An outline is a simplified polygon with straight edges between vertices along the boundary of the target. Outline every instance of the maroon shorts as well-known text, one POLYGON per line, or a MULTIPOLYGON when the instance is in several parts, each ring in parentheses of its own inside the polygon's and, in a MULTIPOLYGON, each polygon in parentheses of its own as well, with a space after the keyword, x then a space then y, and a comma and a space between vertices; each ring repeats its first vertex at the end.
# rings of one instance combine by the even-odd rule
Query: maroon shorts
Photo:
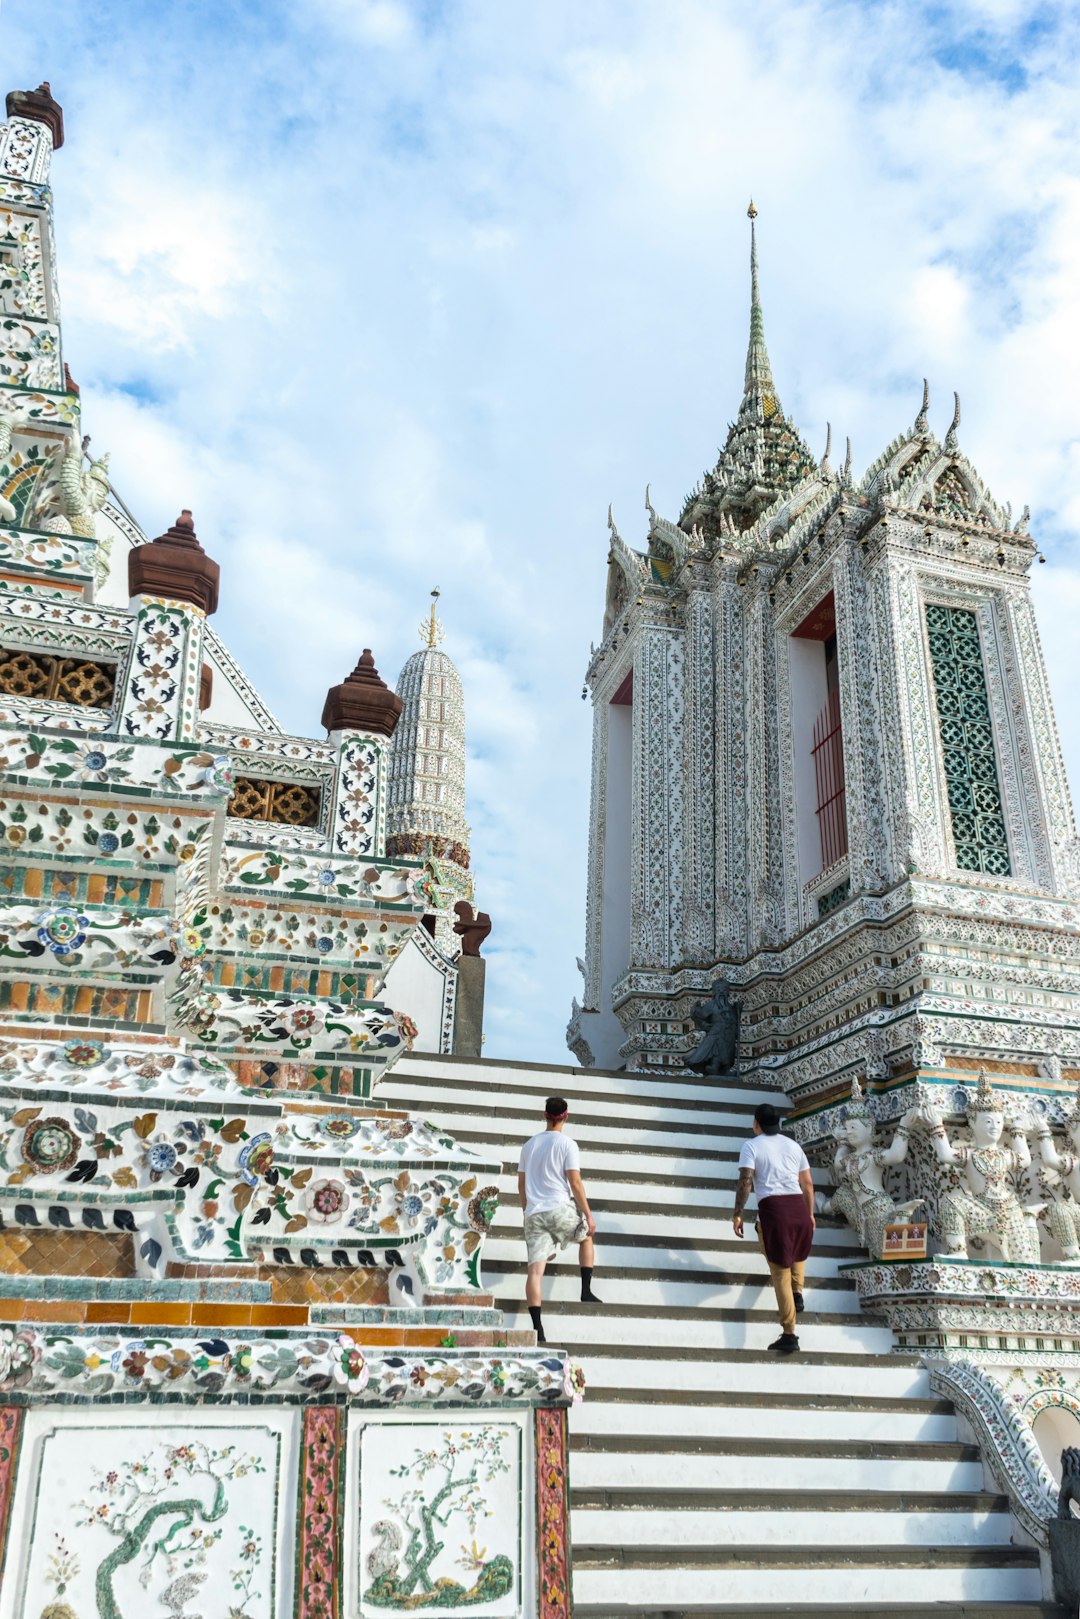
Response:
POLYGON ((765 1255, 770 1263, 786 1268, 805 1260, 810 1254, 814 1230, 805 1197, 800 1193, 766 1196, 758 1204, 758 1216, 765 1255))

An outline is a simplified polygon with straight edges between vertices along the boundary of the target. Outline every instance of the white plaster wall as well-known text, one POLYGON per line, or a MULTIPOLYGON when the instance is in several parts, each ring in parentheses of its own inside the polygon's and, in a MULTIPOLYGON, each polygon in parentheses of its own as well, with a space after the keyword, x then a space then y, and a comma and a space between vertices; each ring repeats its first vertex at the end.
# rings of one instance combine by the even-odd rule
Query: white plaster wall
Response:
POLYGON ((798 637, 788 637, 788 647, 791 694, 793 768, 796 808, 796 823, 800 885, 805 885, 822 871, 821 841, 816 808, 816 783, 812 747, 814 722, 828 700, 824 642, 798 637))
POLYGON ((1069 1410, 1060 1406, 1047 1406, 1036 1416, 1032 1425, 1032 1430, 1047 1467, 1059 1485, 1062 1477, 1061 1454, 1063 1449, 1080 1445, 1080 1420, 1069 1410))
POLYGON ((419 1032, 413 1049, 437 1053, 441 1051, 441 1033, 447 990, 448 974, 454 970, 449 965, 442 972, 423 955, 411 936, 407 943, 388 969, 379 992, 379 998, 415 1021, 419 1032))

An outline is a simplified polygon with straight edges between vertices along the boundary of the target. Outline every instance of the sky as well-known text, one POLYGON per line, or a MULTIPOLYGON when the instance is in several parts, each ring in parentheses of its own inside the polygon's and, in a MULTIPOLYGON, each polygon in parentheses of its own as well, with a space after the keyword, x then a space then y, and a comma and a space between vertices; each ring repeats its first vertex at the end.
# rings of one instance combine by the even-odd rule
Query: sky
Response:
POLYGON ((960 443, 999 500, 1032 507, 1032 532, 1049 559, 1033 580, 1071 778, 1080 781, 1080 729, 1072 648, 1080 603, 1080 14, 1074 6, 995 0, 934 4, 804 0, 300 0, 0 0, 4 89, 50 82, 65 111, 67 142, 53 165, 66 357, 83 393, 84 423, 125 501, 151 536, 191 506, 201 542, 223 569, 216 628, 288 730, 317 735, 324 696, 369 645, 390 684, 413 649, 433 585, 467 695, 469 809, 478 906, 491 912, 486 1055, 559 1062, 583 938, 591 721, 580 685, 603 615, 609 501, 627 542, 644 546, 644 489, 673 521, 738 409, 748 325, 748 198, 756 200, 766 333, 781 402, 814 449, 852 436, 855 477, 914 419, 926 375, 939 436, 962 395, 960 443))

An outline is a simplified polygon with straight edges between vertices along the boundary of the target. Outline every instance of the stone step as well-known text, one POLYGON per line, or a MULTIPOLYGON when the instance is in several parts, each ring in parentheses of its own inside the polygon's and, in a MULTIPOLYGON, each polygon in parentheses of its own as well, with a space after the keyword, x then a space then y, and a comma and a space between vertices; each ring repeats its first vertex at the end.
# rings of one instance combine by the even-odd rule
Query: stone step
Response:
MULTIPOLYGON (((688 1302, 705 1304, 717 1289, 732 1291, 714 1302, 743 1307, 756 1307, 734 1297, 734 1291, 767 1289, 771 1301, 774 1297, 771 1282, 756 1244, 742 1246, 742 1254, 750 1262, 741 1267, 714 1264, 632 1265, 609 1261, 605 1263, 606 1244, 597 1236, 596 1290, 600 1292, 600 1275, 615 1290, 616 1284, 643 1301, 650 1299, 655 1288, 663 1289, 665 1303, 668 1289, 677 1285, 701 1291, 686 1294, 688 1302)), ((808 1272, 803 1291, 809 1309, 826 1310, 838 1308, 858 1314, 857 1296, 850 1281, 837 1273, 823 1274, 824 1261, 820 1270, 808 1272)), ((488 1287, 497 1278, 523 1279, 526 1267, 524 1243, 506 1244, 506 1255, 491 1251, 496 1246, 489 1242, 484 1249, 484 1279, 488 1287)), ((572 1244, 551 1260, 543 1281, 556 1279, 578 1288, 578 1245, 572 1244)))
MULTIPOLYGON (((817 1394, 803 1392, 763 1393, 756 1389, 671 1388, 665 1378, 663 1388, 655 1387, 655 1377, 646 1387, 655 1393, 655 1403, 664 1407, 685 1406, 707 1411, 712 1406, 741 1407, 762 1410, 786 1409, 795 1411, 814 1410, 821 1412, 865 1412, 948 1416, 953 1410, 950 1402, 931 1398, 893 1398, 859 1394, 817 1394)), ((588 1383, 590 1406, 640 1403, 644 1386, 629 1387, 625 1375, 606 1387, 594 1373, 588 1383)), ((589 1371, 595 1367, 596 1362, 589 1362, 589 1371)))
MULTIPOLYGON (((610 1232, 605 1221, 605 1232, 596 1234, 598 1274, 637 1277, 674 1276, 711 1282, 717 1274, 744 1281, 757 1280, 747 1261, 758 1260, 757 1270, 764 1264, 757 1252, 756 1239, 733 1239, 728 1243, 689 1243, 679 1247, 652 1242, 647 1246, 631 1235, 610 1232)), ((485 1273, 492 1267, 521 1269, 527 1261, 521 1232, 499 1236, 497 1226, 483 1248, 485 1273)), ((820 1287, 851 1288, 851 1283, 838 1269, 847 1259, 811 1252, 805 1274, 820 1287)), ((560 1253, 562 1263, 576 1263, 577 1249, 573 1245, 560 1253)))
MULTIPOLYGON (((720 1310, 722 1319, 762 1312, 776 1318, 776 1296, 767 1276, 739 1281, 718 1276, 686 1280, 668 1276, 642 1277, 605 1268, 596 1272, 595 1288, 605 1307, 617 1315, 627 1310, 637 1314, 645 1307, 688 1309, 711 1320, 720 1310)), ((830 1284, 827 1279, 805 1290, 806 1312, 802 1320, 808 1325, 825 1317, 859 1326, 868 1319, 859 1310, 857 1298, 850 1286, 830 1284)), ((545 1305, 579 1302, 580 1289, 575 1250, 549 1266, 541 1282, 545 1305)), ((483 1284, 500 1305, 524 1297, 525 1263, 510 1266, 494 1261, 483 1266, 483 1284)))
MULTIPOLYGON (((716 1174, 682 1174, 675 1165, 651 1164, 645 1159, 635 1159, 635 1168, 581 1163, 581 1172, 590 1204, 602 1209, 609 1202, 619 1206, 631 1202, 635 1208, 678 1208, 710 1205, 730 1226, 736 1179, 734 1170, 726 1175, 723 1166, 708 1165, 705 1169, 717 1169, 716 1174)), ((518 1198, 518 1176, 505 1166, 491 1175, 505 1204, 518 1198)), ((755 1202, 752 1195, 745 1211, 752 1215, 755 1202)), ((821 1180, 821 1171, 814 1171, 814 1186, 821 1180)))
MULTIPOLYGON (((768 1313, 703 1309, 688 1314, 660 1306, 623 1307, 604 1318, 597 1306, 560 1300, 544 1308, 543 1322, 548 1343, 566 1349, 568 1342, 589 1346, 591 1352, 611 1352, 618 1345, 649 1345, 655 1354, 666 1347, 696 1352, 712 1349, 766 1350, 780 1332, 776 1316, 768 1313)), ((890 1329, 866 1325, 862 1317, 834 1319, 808 1313, 800 1320, 799 1333, 802 1345, 817 1352, 874 1355, 889 1354, 893 1343, 890 1329)), ((523 1302, 509 1296, 499 1300, 505 1312, 508 1328, 524 1329, 529 1319, 523 1302)))
MULTIPOLYGON (((747 1105, 715 1105, 701 1100, 671 1101, 665 1096, 648 1105, 579 1097, 573 1098, 567 1132, 577 1139, 585 1126, 596 1132, 610 1129, 620 1133, 630 1130, 727 1136, 745 1140, 752 1132, 752 1108, 747 1105)), ((489 1097, 479 1090, 466 1096, 457 1089, 399 1080, 396 1070, 378 1086, 378 1100, 385 1105, 421 1114, 430 1109, 440 1121, 449 1114, 514 1121, 507 1127, 516 1131, 520 1121, 523 1126, 521 1140, 543 1128, 542 1106, 547 1092, 540 1088, 532 1095, 515 1087, 511 1093, 500 1090, 489 1097)))
POLYGON ((766 1563, 772 1568, 833 1569, 841 1562, 845 1568, 890 1571, 911 1568, 960 1568, 1027 1569, 1038 1567, 1038 1552, 1032 1548, 1006 1545, 916 1545, 892 1544, 882 1547, 863 1541, 824 1545, 798 1542, 785 1536, 781 1539, 768 1537, 763 1542, 702 1546, 667 1546, 662 1540, 654 1543, 640 1537, 632 1545, 621 1549, 579 1541, 575 1547, 575 1570, 597 1567, 649 1570, 664 1568, 682 1571, 692 1568, 739 1571, 766 1563))
POLYGON ((638 1347, 588 1349, 579 1358, 587 1380, 587 1399, 622 1397, 631 1400, 639 1398, 642 1390, 656 1391, 656 1397, 734 1403, 741 1401, 810 1403, 853 1401, 895 1406, 898 1401, 932 1406, 927 1369, 897 1355, 868 1360, 865 1356, 814 1355, 805 1351, 792 1358, 748 1351, 687 1351, 684 1357, 670 1350, 656 1352, 638 1347), (843 1368, 858 1365, 857 1393, 844 1394, 837 1392, 852 1385, 843 1368))
MULTIPOLYGON (((615 1436, 572 1436, 571 1476, 576 1488, 712 1489, 716 1488, 786 1490, 804 1505, 820 1492, 904 1489, 919 1491, 974 1491, 982 1488, 982 1465, 974 1448, 942 1445, 866 1445, 863 1454, 852 1454, 855 1442, 825 1446, 817 1441, 765 1441, 735 1440, 661 1441, 641 1436, 624 1436, 621 1445, 615 1436)), ((782 1522, 777 1523, 777 1539, 783 1540, 782 1522)))
MULTIPOLYGON (((739 1179, 735 1154, 726 1159, 717 1158, 717 1153, 702 1153, 696 1158, 687 1153, 649 1153, 638 1146, 616 1149, 611 1146, 590 1146, 586 1143, 581 1157, 581 1174, 591 1197, 594 1180, 636 1180, 664 1185, 686 1185, 690 1187, 735 1187, 739 1179)), ((455 1140, 487 1159, 500 1159, 503 1175, 513 1175, 513 1190, 518 1191, 518 1143, 500 1138, 489 1130, 455 1130, 451 1119, 440 1120, 455 1140)), ((814 1185, 828 1188, 832 1181, 823 1169, 813 1169, 814 1185)))
MULTIPOLYGON (((711 1196, 700 1205, 675 1212, 633 1200, 633 1191, 624 1186, 617 1188, 621 1202, 606 1192, 598 1197, 590 1184, 590 1203, 599 1224, 603 1216, 603 1237, 633 1248, 684 1244, 690 1248, 705 1246, 726 1252, 745 1253, 747 1244, 755 1245, 756 1237, 735 1238, 731 1226, 732 1203, 711 1196)), ((824 1251, 841 1261, 866 1257, 854 1244, 850 1228, 838 1218, 817 1216, 813 1253, 824 1251)), ((520 1237, 524 1218, 515 1186, 512 1193, 505 1189, 493 1229, 495 1237, 520 1237)))
MULTIPOLYGON (((624 1514, 624 1521, 631 1526, 652 1510, 676 1518, 685 1513, 723 1536, 723 1515, 791 1513, 800 1524, 802 1512, 818 1515, 835 1514, 834 1527, 842 1523, 844 1512, 877 1513, 902 1522, 908 1515, 996 1515, 1013 1532, 1008 1496, 990 1491, 818 1491, 810 1508, 793 1502, 790 1486, 780 1490, 681 1489, 631 1488, 589 1489, 571 1486, 571 1500, 574 1511, 612 1511, 624 1514)), ((743 1533, 733 1522, 732 1535, 743 1533)))
POLYGON ((570 1428, 573 1435, 618 1435, 670 1439, 695 1438, 803 1440, 827 1443, 850 1441, 956 1442, 956 1419, 951 1410, 906 1412, 861 1406, 845 1409, 788 1403, 776 1406, 672 1403, 660 1389, 648 1404, 625 1401, 598 1402, 590 1398, 571 1412, 570 1428))
POLYGON ((654 1508, 631 1510, 573 1508, 571 1518, 574 1546, 637 1546, 684 1548, 691 1557, 697 1549, 768 1545, 781 1523, 785 1542, 795 1546, 845 1548, 854 1540, 868 1546, 1009 1546, 1013 1525, 1008 1510, 978 1512, 960 1508, 916 1513, 899 1510, 867 1510, 858 1501, 841 1509, 811 1510, 791 1507, 790 1498, 775 1508, 741 1509, 726 1503, 711 1510, 667 1510, 661 1501, 654 1508))
POLYGON ((658 1440, 655 1435, 591 1434, 571 1430, 570 1447, 573 1452, 635 1455, 660 1453, 666 1455, 764 1457, 790 1462, 802 1458, 816 1463, 826 1459, 846 1458, 856 1463, 861 1461, 979 1463, 979 1446, 954 1439, 945 1441, 904 1440, 896 1438, 834 1440, 829 1439, 746 1436, 667 1435, 658 1440))
MULTIPOLYGON (((653 1128, 637 1128, 631 1125, 617 1126, 602 1122, 597 1124, 576 1124, 572 1134, 581 1151, 583 1168, 590 1154, 635 1152, 665 1158, 674 1154, 694 1159, 717 1159, 733 1165, 746 1138, 745 1130, 700 1131, 685 1126, 668 1134, 653 1128)), ((439 1124, 458 1140, 472 1144, 476 1137, 490 1143, 497 1154, 516 1167, 522 1146, 534 1131, 531 1126, 535 1121, 505 1119, 494 1110, 478 1108, 471 1113, 456 1108, 439 1113, 439 1124)))
MULTIPOLYGON (((574 1619, 622 1619, 622 1615, 633 1615, 633 1619, 699 1619, 706 1614, 711 1619, 842 1619, 834 1603, 755 1603, 751 1611, 742 1603, 732 1604, 710 1601, 702 1605, 658 1606, 637 1604, 621 1607, 605 1601, 598 1604, 574 1600, 574 1619)), ((858 1606, 849 1610, 853 1619, 1076 1619, 1075 1610, 1039 1601, 982 1601, 961 1599, 945 1608, 937 1602, 923 1603, 859 1601, 858 1606)))
POLYGON ((758 1619, 764 1604, 785 1603, 795 1591, 829 1596, 830 1607, 817 1610, 836 1619, 845 1611, 862 1619, 870 1614, 867 1604, 886 1590, 901 1601, 938 1604, 939 1619, 957 1615, 954 1603, 963 1603, 960 1613, 968 1613, 967 1603, 1039 1602, 1042 1589, 1036 1555, 997 1546, 950 1546, 946 1548, 908 1548, 909 1558, 899 1566, 892 1561, 904 1548, 885 1546, 870 1562, 847 1561, 838 1548, 788 1548, 781 1560, 771 1557, 775 1544, 741 1549, 745 1562, 735 1557, 707 1564, 630 1562, 615 1567, 593 1548, 576 1548, 573 1575, 576 1619, 589 1612, 608 1619, 657 1611, 666 1619, 684 1608, 700 1613, 723 1614, 716 1597, 722 1595, 730 1613, 758 1619), (806 1561, 791 1561, 796 1551, 803 1551, 806 1561))
POLYGON ((519 1090, 536 1096, 541 1104, 548 1095, 558 1094, 579 1105, 585 1098, 602 1097, 625 1099, 627 1112, 663 1101, 706 1099, 711 1104, 730 1106, 750 1116, 759 1102, 770 1102, 782 1111, 789 1105, 782 1089, 702 1078, 686 1072, 671 1076, 624 1071, 586 1070, 578 1067, 507 1062, 496 1059, 461 1059, 424 1053, 403 1055, 379 1087, 377 1095, 382 1100, 383 1086, 399 1079, 449 1087, 462 1098, 488 1086, 507 1093, 519 1090))
MULTIPOLYGON (((664 1377, 672 1377, 688 1362, 697 1362, 704 1368, 720 1365, 753 1368, 755 1377, 760 1367, 829 1368, 859 1368, 859 1386, 869 1377, 876 1377, 884 1366, 916 1367, 917 1360, 877 1346, 868 1350, 804 1348, 795 1356, 783 1357, 748 1345, 688 1343, 679 1338, 668 1344, 626 1341, 596 1341, 573 1336, 574 1323, 567 1320, 558 1341, 549 1336, 552 1346, 562 1348, 574 1359, 589 1364, 596 1357, 650 1361, 655 1368, 662 1366, 664 1377)), ((549 1327, 556 1315, 545 1311, 545 1328, 549 1327)), ((840 1379, 830 1378, 831 1386, 844 1386, 840 1379)))

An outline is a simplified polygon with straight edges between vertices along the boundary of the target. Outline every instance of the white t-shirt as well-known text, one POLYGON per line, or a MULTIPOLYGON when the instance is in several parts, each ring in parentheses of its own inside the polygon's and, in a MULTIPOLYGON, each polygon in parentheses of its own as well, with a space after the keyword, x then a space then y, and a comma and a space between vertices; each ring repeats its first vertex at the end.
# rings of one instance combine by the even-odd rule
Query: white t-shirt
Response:
POLYGON ((525 1215, 560 1208, 574 1201, 567 1179, 567 1173, 580 1170, 580 1157, 577 1143, 560 1131, 546 1130, 528 1140, 522 1148, 518 1168, 525 1176, 526 1198, 525 1215))
POLYGON ((801 1190, 798 1177, 801 1171, 808 1170, 810 1166, 802 1147, 794 1140, 779 1133, 771 1136, 763 1134, 754 1137, 744 1143, 740 1152, 739 1169, 752 1169, 757 1202, 767 1196, 798 1194, 801 1190))

